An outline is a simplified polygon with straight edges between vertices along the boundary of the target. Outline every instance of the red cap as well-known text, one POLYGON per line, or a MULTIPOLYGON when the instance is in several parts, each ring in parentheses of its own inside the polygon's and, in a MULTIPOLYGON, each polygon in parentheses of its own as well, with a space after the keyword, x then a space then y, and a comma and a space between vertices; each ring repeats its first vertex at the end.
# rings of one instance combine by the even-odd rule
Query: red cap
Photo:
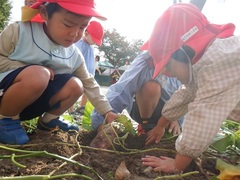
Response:
POLYGON ((232 36, 235 29, 235 26, 232 24, 220 25, 210 24, 210 23, 197 7, 191 4, 182 3, 178 3, 173 5, 167 9, 157 21, 153 30, 150 39, 140 48, 143 50, 148 50, 153 59, 155 67, 153 78, 156 78, 163 69, 169 60, 172 54, 183 45, 186 45, 192 48, 196 53, 192 63, 196 63, 200 58, 206 47, 216 38, 223 38, 227 37, 232 36))
MULTIPOLYGON (((37 2, 32 5, 31 8, 36 9, 38 9, 41 4, 48 3, 56 3, 65 9, 76 14, 80 14, 86 16, 95 17, 102 20, 106 20, 106 18, 99 13, 95 8, 95 5, 94 0, 37 0, 37 2)), ((44 21, 39 17, 41 16, 38 15, 34 17, 31 17, 30 19, 31 21, 40 22, 44 21)))
POLYGON ((87 30, 87 31, 91 36, 94 42, 99 46, 103 45, 102 44, 102 40, 104 35, 104 30, 102 26, 99 22, 95 21, 91 21, 86 30, 87 30))

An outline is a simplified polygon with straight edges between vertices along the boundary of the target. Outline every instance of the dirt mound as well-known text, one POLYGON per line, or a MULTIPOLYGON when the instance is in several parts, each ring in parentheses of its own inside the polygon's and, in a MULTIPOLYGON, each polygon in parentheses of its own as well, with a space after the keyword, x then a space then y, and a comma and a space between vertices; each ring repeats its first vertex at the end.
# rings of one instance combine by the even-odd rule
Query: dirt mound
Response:
MULTIPOLYGON (((120 147, 120 149, 112 150, 108 150, 93 148, 89 146, 96 134, 92 132, 84 132, 80 134, 71 134, 60 132, 54 133, 38 131, 30 136, 29 134, 30 142, 23 146, 11 146, 12 149, 6 149, 7 147, 2 145, 0 149, 1 154, 0 163, 0 176, 7 177, 37 175, 47 175, 60 177, 56 179, 100 179, 109 180, 114 179, 115 173, 121 162, 125 161, 126 167, 130 173, 130 180, 148 180, 156 178, 156 177, 170 175, 159 172, 157 173, 146 167, 141 164, 141 157, 147 155, 153 155, 157 156, 164 155, 174 157, 176 152, 174 145, 175 139, 163 140, 158 144, 154 144, 147 147, 143 146, 145 138, 129 136, 126 140, 127 147, 120 147), (11 161, 10 155, 13 157, 11 161)), ((213 159, 209 159, 204 156, 193 162, 185 172, 193 175, 187 175, 181 179, 194 180, 209 179, 209 177, 218 173, 215 169, 215 162, 213 159)))

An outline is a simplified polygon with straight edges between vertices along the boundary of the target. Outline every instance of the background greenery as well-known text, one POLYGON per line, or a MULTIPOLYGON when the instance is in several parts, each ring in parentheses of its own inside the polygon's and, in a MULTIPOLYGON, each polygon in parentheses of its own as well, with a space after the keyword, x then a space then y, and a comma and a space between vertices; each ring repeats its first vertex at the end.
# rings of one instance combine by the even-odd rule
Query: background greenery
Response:
POLYGON ((0 0, 0 33, 8 23, 11 13, 11 9, 12 7, 11 2, 10 4, 9 0, 0 0))

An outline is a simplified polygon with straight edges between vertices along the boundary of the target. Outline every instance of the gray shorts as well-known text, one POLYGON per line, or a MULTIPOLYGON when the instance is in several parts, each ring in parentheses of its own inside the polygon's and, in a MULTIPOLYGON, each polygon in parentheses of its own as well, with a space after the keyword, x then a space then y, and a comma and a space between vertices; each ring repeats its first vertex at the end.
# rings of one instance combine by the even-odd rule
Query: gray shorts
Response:
MULTIPOLYGON (((165 102, 160 98, 156 108, 155 109, 151 117, 149 118, 148 119, 148 123, 146 124, 146 128, 144 129, 148 130, 153 129, 151 128, 155 127, 158 122, 158 121, 162 115, 161 113, 162 111, 163 105, 164 107, 165 102)), ((134 102, 130 113, 131 118, 133 119, 137 122, 141 124, 143 119, 142 118, 140 115, 138 106, 136 102, 134 102)), ((145 118, 144 120, 146 120, 145 118)))

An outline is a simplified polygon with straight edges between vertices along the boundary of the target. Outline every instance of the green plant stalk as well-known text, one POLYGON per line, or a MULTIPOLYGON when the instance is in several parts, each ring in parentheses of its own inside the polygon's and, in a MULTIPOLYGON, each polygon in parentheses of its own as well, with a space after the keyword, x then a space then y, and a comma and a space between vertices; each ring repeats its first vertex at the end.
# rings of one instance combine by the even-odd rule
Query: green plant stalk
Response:
MULTIPOLYGON (((117 138, 118 140, 119 138, 118 133, 116 131, 112 124, 111 123, 111 127, 116 137, 116 138, 115 137, 112 143, 111 141, 111 144, 114 150, 116 151, 116 150, 113 144, 115 139, 117 138)), ((121 144, 120 142, 119 140, 119 144, 121 144)), ((121 145, 121 146, 122 146, 123 145, 121 145)))
MULTIPOLYGON (((80 151, 77 153, 71 156, 69 159, 73 159, 79 155, 82 155, 82 149, 80 147, 80 144, 78 143, 77 142, 78 148, 80 148, 80 151)), ((66 162, 63 163, 50 173, 49 175, 52 176, 54 173, 68 163, 66 162)), ((77 137, 76 138, 77 140, 77 137)))
POLYGON ((125 141, 126 137, 124 136, 129 135, 127 133, 123 136, 124 138, 118 136, 116 132, 114 131, 117 137, 115 139, 114 137, 113 143, 117 145, 120 145, 124 150, 129 151, 133 151, 131 152, 138 151, 140 150, 137 149, 129 149, 124 146, 125 141), (120 141, 121 139, 122 141, 123 142, 120 141))
MULTIPOLYGON (((112 124, 111 123, 111 127, 116 137, 115 139, 114 137, 113 143, 111 141, 111 144, 116 153, 117 153, 117 152, 113 144, 119 145, 125 150, 128 151, 140 151, 137 149, 129 149, 124 146, 125 139, 126 139, 129 133, 128 131, 123 137, 119 137, 118 134, 112 124), (120 141, 121 139, 122 141, 122 142, 120 141)), ((105 136, 107 136, 106 133, 105 136)))
MULTIPOLYGON (((113 125, 112 123, 111 126, 111 127, 116 137, 115 139, 114 137, 113 143, 107 135, 104 130, 104 129, 103 127, 103 132, 106 137, 111 145, 114 151, 116 152, 116 150, 114 146, 114 144, 117 145, 121 146, 124 150, 129 151, 138 151, 138 149, 129 149, 124 146, 124 143, 127 136, 127 133, 124 135, 125 139, 122 137, 120 138, 113 125), (120 141, 121 139, 122 141, 122 142, 120 141), (126 138, 125 136, 126 134, 126 138)), ((161 139, 164 140, 169 140, 174 139, 178 136, 176 135, 174 136, 170 136, 172 137, 161 139)), ((103 124, 105 124, 105 119, 104 122, 103 124)), ((118 123, 122 124, 121 122, 118 123)))
MULTIPOLYGON (((116 138, 114 138, 113 143, 117 145, 120 145, 123 149, 127 151, 133 152, 136 151, 134 152, 139 152, 139 150, 137 149, 130 149, 125 147, 124 144, 125 140, 127 137, 128 133, 126 133, 123 137, 119 137, 117 133, 114 128, 115 127, 112 127, 114 132, 116 136, 116 138), (120 141, 121 139, 122 141, 123 142, 120 141)), ((173 136, 167 139, 169 139, 169 140, 176 137, 177 136, 173 136)), ((164 140, 166 140, 165 138, 164 140)))
MULTIPOLYGON (((62 156, 55 154, 49 153, 46 151, 28 151, 16 149, 11 148, 2 146, 0 146, 0 148, 1 148, 12 151, 16 150, 18 152, 27 153, 29 154, 19 155, 14 155, 14 158, 24 158, 29 157, 43 156, 47 156, 52 157, 57 159, 61 159, 61 160, 75 164, 81 167, 82 168, 84 168, 95 174, 101 179, 101 178, 97 173, 97 172, 93 170, 93 169, 78 162, 62 156)), ((0 159, 5 159, 9 158, 12 159, 12 155, 6 155, 4 156, 0 156, 0 159)), ((16 162, 15 159, 13 161, 13 163, 20 167, 25 165, 23 165, 21 164, 16 162)))
MULTIPOLYGON (((39 144, 41 145, 41 143, 40 143, 36 144, 31 144, 17 145, 7 145, 2 147, 5 147, 5 149, 8 148, 17 148, 30 147, 39 146, 39 144)), ((76 144, 69 143, 65 142, 56 142, 54 143, 44 143, 44 145, 52 146, 53 145, 65 145, 71 147, 76 147, 76 144)), ((1 149, 1 144, 0 147, 1 149)))
MULTIPOLYGON (((63 163, 50 173, 49 176, 51 176, 58 170, 62 167, 68 163, 66 162, 63 163)), ((79 153, 75 154, 68 159, 72 159, 80 154, 77 154, 79 153)))
POLYGON ((240 125, 240 123, 238 122, 226 119, 225 121, 231 123, 235 124, 236 125, 240 125))
POLYGON ((15 154, 12 154, 11 157, 11 161, 16 165, 19 167, 24 168, 26 168, 26 166, 21 164, 16 161, 15 160, 15 154))
MULTIPOLYGON (((104 128, 103 126, 102 130, 105 136, 108 140, 108 141, 111 145, 114 150, 115 152, 116 150, 111 140, 107 135, 104 129, 104 128)), ((113 126, 111 125, 112 130, 113 128, 113 126)), ((115 132, 115 131, 114 130, 114 132, 115 132)))
MULTIPOLYGON (((116 138, 114 138, 113 143, 117 145, 119 145, 125 150, 129 151, 124 145, 125 143, 125 141, 129 133, 128 131, 126 134, 121 137, 118 136, 118 134, 116 138)), ((134 150, 134 149, 130 149, 130 151, 135 151, 134 150)))
MULTIPOLYGON (((165 149, 157 148, 152 148, 141 150, 126 152, 110 150, 106 149, 96 148, 88 146, 82 146, 81 144, 81 148, 83 149, 87 149, 99 151, 112 153, 119 154, 133 154, 149 152, 154 151, 160 151, 165 152, 176 153, 176 150, 165 149)), ((14 148, 21 147, 29 147, 38 146, 42 144, 27 144, 25 145, 11 145, 8 147, 16 147, 14 148)), ((67 145, 72 147, 76 147, 76 145, 74 144, 58 142, 53 143, 56 145, 67 145)), ((44 143, 44 145, 48 145, 50 146, 54 144, 50 143, 44 143)), ((3 156, 0 156, 0 160, 3 157, 4 158, 3 156)), ((7 158, 9 158, 8 156, 7 158)))
MULTIPOLYGON (((88 167, 77 162, 78 161, 71 160, 65 157, 61 156, 60 156, 56 154, 49 153, 45 151, 41 151, 43 152, 33 152, 29 154, 21 155, 16 155, 13 157, 18 158, 24 158, 31 157, 44 156, 44 155, 58 159, 59 159, 75 164, 79 165, 81 167, 85 168, 89 170, 90 170, 92 169, 88 167)), ((11 155, 7 155, 3 156, 0 156, 0 158, 7 159, 5 158, 10 158, 13 156, 11 155)))
MULTIPOLYGON (((47 156, 52 157, 58 159, 60 159, 71 163, 75 163, 73 164, 79 163, 73 160, 71 160, 68 158, 55 154, 49 153, 46 151, 35 151, 37 152, 32 151, 31 153, 22 155, 15 155, 14 158, 23 158, 32 157, 43 156, 47 156)), ((12 155, 3 155, 5 156, 0 156, 0 158, 7 159, 8 157, 8 159, 12 157, 12 155)), ((81 167, 85 165, 80 165, 81 167)))
MULTIPOLYGON (((228 128, 229 127, 222 126, 221 128, 226 131, 228 131, 235 136, 237 136, 239 139, 240 137, 237 132, 239 131, 234 131, 228 128)), ((238 123, 234 121, 228 120, 224 120, 230 123, 232 123, 236 125, 236 126, 239 125, 240 125, 240 123, 238 123)))
POLYGON ((232 147, 227 148, 236 154, 236 155, 240 156, 240 151, 233 148, 234 147, 232 147))
POLYGON ((65 174, 53 176, 50 177, 49 175, 34 175, 26 176, 10 177, 0 177, 1 180, 45 180, 60 179, 66 177, 79 177, 83 179, 90 180, 91 180, 93 179, 89 177, 84 175, 72 173, 68 174, 65 174))
MULTIPOLYGON (((70 159, 59 155, 50 153, 46 151, 29 151, 17 149, 1 146, 0 147, 0 148, 11 151, 19 152, 23 153, 27 153, 29 154, 21 155, 17 155, 13 156, 16 158, 33 157, 38 156, 42 156, 44 155, 52 157, 66 161, 72 163, 79 163, 73 160, 70 160, 70 159)), ((11 158, 12 155, 6 155, 4 156, 0 156, 0 158, 11 158)), ((83 166, 85 165, 80 165, 83 166)))
POLYGON ((183 173, 174 175, 168 175, 155 178, 154 180, 160 180, 173 179, 177 179, 181 178, 182 180, 182 178, 196 174, 199 174, 199 171, 194 171, 190 172, 182 174, 183 173))
MULTIPOLYGON (((43 152, 41 151, 29 151, 25 150, 17 149, 11 147, 3 146, 0 145, 0 149, 4 149, 10 151, 18 152, 25 153, 32 153, 35 152, 33 153, 39 152, 43 152)), ((23 147, 25 145, 18 145, 20 146, 16 145, 19 147, 23 147)))

